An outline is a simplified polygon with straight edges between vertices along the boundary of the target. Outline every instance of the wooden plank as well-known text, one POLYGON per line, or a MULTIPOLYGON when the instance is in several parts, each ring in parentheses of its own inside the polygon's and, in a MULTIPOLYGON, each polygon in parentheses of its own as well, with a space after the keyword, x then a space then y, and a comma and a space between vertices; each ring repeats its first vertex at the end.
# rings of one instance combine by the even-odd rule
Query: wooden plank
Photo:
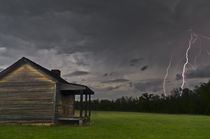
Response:
MULTIPOLYGON (((26 117, 30 117, 35 119, 39 118, 37 119, 49 118, 50 121, 52 119, 52 115, 47 115, 43 113, 45 112, 40 112, 39 110, 36 114, 35 112, 33 113, 25 113, 23 110, 22 114, 15 112, 11 113, 9 112, 5 112, 0 115, 0 118, 3 119, 17 119, 14 117, 19 117, 19 119, 26 117), (38 112, 42 114, 37 114, 38 112)), ((26 119, 21 119, 24 120, 26 119)))
POLYGON ((38 117, 38 115, 34 116, 35 115, 27 116, 23 116, 19 115, 11 116, 10 114, 8 115, 0 115, 0 120, 34 120, 32 121, 39 120, 46 120, 53 121, 51 119, 51 115, 47 116, 38 117))
POLYGON ((25 101, 34 101, 41 100, 39 101, 46 100, 51 100, 52 102, 52 95, 43 95, 45 96, 37 95, 28 95, 23 98, 21 96, 17 96, 13 95, 15 96, 0 96, 1 97, 0 102, 1 104, 1 101, 22 101, 20 100, 25 101))
POLYGON ((42 91, 47 92, 49 92, 54 93, 52 92, 54 89, 54 87, 48 87, 50 88, 45 87, 41 87, 37 88, 39 87, 36 88, 32 86, 28 86, 27 88, 22 87, 22 88, 15 87, 17 88, 12 87, 8 88, 10 87, 6 88, 0 88, 0 94, 4 93, 5 92, 13 92, 11 93, 18 92, 16 93, 21 92, 44 92, 42 91))
POLYGON ((1 101, 0 100, 0 105, 2 108, 5 104, 7 106, 10 105, 17 105, 15 106, 20 105, 27 105, 25 104, 30 105, 37 106, 37 104, 42 105, 49 105, 54 104, 53 101, 54 100, 48 99, 44 99, 40 100, 34 100, 28 101, 24 100, 22 101, 18 100, 20 101, 14 100, 10 101, 12 100, 6 101, 7 100, 1 101))
POLYGON ((0 87, 11 87, 11 84, 13 86, 20 87, 35 86, 41 86, 45 87, 49 86, 53 86, 55 85, 50 82, 44 81, 39 81, 31 82, 33 81, 28 82, 25 80, 21 82, 12 81, 14 82, 5 82, 1 81, 0 83, 0 87))
POLYGON ((23 110, 18 109, 14 109, 12 110, 7 110, 9 111, 5 110, 1 110, 1 115, 10 113, 11 114, 23 115, 24 116, 28 114, 32 114, 30 115, 34 114, 32 115, 37 114, 38 114, 38 116, 42 115, 43 116, 48 115, 52 116, 51 112, 53 111, 49 110, 36 110, 38 109, 31 111, 28 110, 30 109, 21 109, 23 110), (41 113, 38 113, 39 112, 41 113), (48 113, 50 114, 47 114, 48 113))
POLYGON ((40 96, 41 98, 42 94, 45 98, 45 96, 52 97, 53 95, 53 94, 50 90, 42 91, 44 90, 35 92, 31 91, 25 91, 11 92, 12 91, 5 92, 7 91, 3 92, 0 92, 0 97, 5 97, 3 96, 8 97, 19 96, 19 97, 23 96, 23 95, 27 97, 28 95, 28 97, 33 96, 40 96))
POLYGON ((19 107, 23 107, 27 108, 30 107, 28 108, 32 107, 30 108, 37 107, 42 107, 46 109, 45 107, 50 107, 53 105, 51 104, 1 104, 0 107, 3 108, 7 108, 12 107, 10 108, 19 107))
POLYGON ((8 110, 4 109, 6 110, 1 110, 1 116, 5 114, 5 115, 10 114, 12 117, 15 116, 19 115, 24 116, 30 115, 35 117, 39 116, 37 117, 44 117, 48 115, 51 117, 52 117, 52 110, 44 110, 46 109, 40 110, 36 109, 36 110, 31 111, 31 109, 14 109, 8 110))
POLYGON ((32 120, 34 119, 26 120, 17 120, 19 119, 13 120, 7 119, 3 119, 1 120, 0 118, 0 123, 52 123, 52 121, 47 119, 40 119, 32 120))

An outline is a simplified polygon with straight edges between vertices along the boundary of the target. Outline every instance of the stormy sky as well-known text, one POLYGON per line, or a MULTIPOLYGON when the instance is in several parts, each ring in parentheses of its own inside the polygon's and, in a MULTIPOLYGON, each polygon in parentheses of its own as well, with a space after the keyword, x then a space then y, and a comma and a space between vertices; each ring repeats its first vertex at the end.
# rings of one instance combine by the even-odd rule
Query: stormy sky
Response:
MULTIPOLYGON (((181 74, 183 65, 185 61, 185 52, 187 48, 190 35, 192 31, 198 34, 210 36, 210 0, 87 0, 0 0, 0 69, 2 70, 24 56, 49 69, 60 69, 62 72, 62 77, 70 82, 75 83, 83 84, 88 86, 95 91, 95 98, 107 98, 112 99, 124 96, 139 96, 145 92, 158 94, 162 93, 162 88, 163 78, 170 59, 172 56, 172 65, 170 69, 166 84, 167 94, 174 88, 180 87, 182 80, 181 74)), ((192 47, 189 53, 189 59, 191 64, 187 65, 187 71, 186 75, 187 81, 185 87, 192 87, 202 82, 208 81, 210 76, 210 40, 201 37, 192 47)))

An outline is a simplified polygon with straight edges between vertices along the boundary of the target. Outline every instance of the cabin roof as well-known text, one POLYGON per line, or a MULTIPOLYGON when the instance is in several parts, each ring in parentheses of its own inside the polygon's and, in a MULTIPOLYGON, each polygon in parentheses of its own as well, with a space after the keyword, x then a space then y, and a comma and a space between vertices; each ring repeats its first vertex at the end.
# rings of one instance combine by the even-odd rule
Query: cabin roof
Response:
POLYGON ((0 72, 0 79, 4 77, 19 67, 24 64, 28 64, 30 65, 41 72, 47 76, 48 76, 53 80, 61 84, 61 91, 69 92, 71 89, 72 87, 72 90, 78 91, 80 90, 84 90, 84 93, 93 94, 95 93, 92 90, 86 86, 78 84, 70 83, 69 82, 65 80, 61 77, 52 72, 46 68, 45 68, 34 62, 28 59, 29 58, 22 57, 22 58, 4 70, 0 72))

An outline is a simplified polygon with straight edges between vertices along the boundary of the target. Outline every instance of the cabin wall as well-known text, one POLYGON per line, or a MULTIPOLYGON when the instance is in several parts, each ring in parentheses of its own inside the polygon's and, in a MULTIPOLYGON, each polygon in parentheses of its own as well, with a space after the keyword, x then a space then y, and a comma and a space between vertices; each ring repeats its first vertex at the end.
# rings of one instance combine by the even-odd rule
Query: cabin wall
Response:
POLYGON ((63 94, 58 91, 57 96, 57 103, 56 107, 57 105, 56 109, 57 107, 56 116, 57 114, 56 118, 67 117, 73 117, 74 115, 74 106, 75 96, 73 95, 67 95, 63 94))
POLYGON ((56 83, 50 79, 42 73, 34 68, 28 64, 24 64, 11 73, 0 79, 0 123, 54 123, 54 97, 56 89, 56 83))
POLYGON ((62 95, 62 115, 65 117, 72 117, 74 114, 74 95, 62 95))

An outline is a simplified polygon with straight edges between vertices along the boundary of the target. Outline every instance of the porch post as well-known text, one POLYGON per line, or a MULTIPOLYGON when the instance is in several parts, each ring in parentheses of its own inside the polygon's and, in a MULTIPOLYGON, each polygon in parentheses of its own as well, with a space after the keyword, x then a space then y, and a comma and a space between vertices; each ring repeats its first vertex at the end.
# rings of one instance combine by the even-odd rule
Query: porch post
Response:
POLYGON ((80 117, 83 117, 83 91, 80 91, 80 117))
POLYGON ((89 94, 89 106, 88 104, 89 108, 89 120, 91 116, 91 94, 89 94))
POLYGON ((87 94, 85 94, 85 117, 87 117, 87 94))

